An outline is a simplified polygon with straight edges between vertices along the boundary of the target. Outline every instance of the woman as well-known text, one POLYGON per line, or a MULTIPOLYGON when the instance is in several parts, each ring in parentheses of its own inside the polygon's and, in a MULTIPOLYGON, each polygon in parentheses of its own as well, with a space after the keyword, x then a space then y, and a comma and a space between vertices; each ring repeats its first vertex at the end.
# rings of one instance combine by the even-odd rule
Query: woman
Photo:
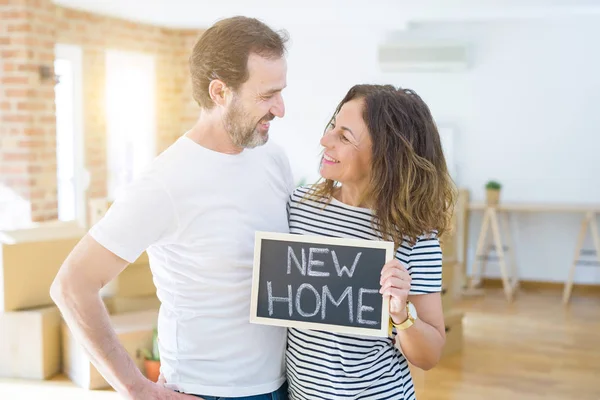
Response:
POLYGON ((290 399, 416 399, 407 361, 422 369, 430 369, 438 363, 445 340, 445 333, 441 299, 442 254, 438 238, 445 232, 449 224, 454 195, 453 186, 447 170, 438 132, 428 107, 415 92, 386 85, 359 85, 352 88, 338 106, 321 140, 324 150, 319 170, 324 181, 310 187, 297 188, 289 200, 290 233, 394 241, 397 250, 395 259, 381 269, 381 294, 390 297, 391 337, 387 339, 339 334, 293 328, 288 331, 287 371, 290 399))

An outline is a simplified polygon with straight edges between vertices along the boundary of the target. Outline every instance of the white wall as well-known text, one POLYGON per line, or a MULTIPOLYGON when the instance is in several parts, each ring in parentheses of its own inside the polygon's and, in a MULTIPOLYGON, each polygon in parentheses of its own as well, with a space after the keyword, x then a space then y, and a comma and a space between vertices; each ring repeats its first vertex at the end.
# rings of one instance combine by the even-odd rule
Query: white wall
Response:
MULTIPOLYGON (((332 110, 352 84, 364 82, 387 82, 415 89, 427 102, 439 124, 454 126, 456 133, 457 184, 470 190, 474 200, 483 200, 483 185, 489 178, 499 179, 503 184, 502 200, 520 202, 588 202, 600 204, 600 165, 597 161, 600 151, 600 29, 595 18, 574 18, 570 20, 427 24, 418 26, 416 30, 397 34, 396 38, 417 36, 465 39, 475 45, 475 61, 473 68, 463 73, 412 73, 382 74, 376 63, 377 45, 390 35, 376 29, 353 29, 332 26, 321 28, 312 26, 289 28, 293 41, 290 49, 286 117, 273 125, 273 138, 284 145, 289 155, 296 178, 316 179, 320 136, 332 110)), ((517 259, 522 279, 564 281, 573 253, 581 215, 524 214, 516 216, 517 259)), ((578 282, 600 282, 600 267, 580 267, 576 277, 578 282)), ((480 224, 480 215, 474 214, 471 225, 471 257, 480 224)), ((488 275, 498 276, 497 267, 490 262, 488 275)))

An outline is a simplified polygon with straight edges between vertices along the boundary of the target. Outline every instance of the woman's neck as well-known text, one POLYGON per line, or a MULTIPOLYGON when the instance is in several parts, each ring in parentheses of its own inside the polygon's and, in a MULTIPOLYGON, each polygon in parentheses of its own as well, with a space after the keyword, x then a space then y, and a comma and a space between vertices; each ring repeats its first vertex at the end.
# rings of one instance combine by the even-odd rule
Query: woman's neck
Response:
POLYGON ((335 198, 341 202, 350 206, 357 207, 363 207, 368 208, 368 204, 365 204, 365 199, 362 198, 365 192, 365 188, 357 185, 342 184, 341 187, 336 188, 333 194, 335 198))

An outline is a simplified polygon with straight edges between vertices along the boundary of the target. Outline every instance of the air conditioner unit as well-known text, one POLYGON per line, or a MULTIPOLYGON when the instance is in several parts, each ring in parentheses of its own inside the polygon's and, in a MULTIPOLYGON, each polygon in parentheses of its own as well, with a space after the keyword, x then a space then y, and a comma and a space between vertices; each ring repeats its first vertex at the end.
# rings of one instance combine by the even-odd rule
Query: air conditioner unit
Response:
POLYGON ((468 45, 461 43, 433 42, 423 42, 404 41, 382 44, 378 50, 378 62, 382 71, 387 72, 452 72, 463 71, 470 67, 469 56, 469 49, 468 45))

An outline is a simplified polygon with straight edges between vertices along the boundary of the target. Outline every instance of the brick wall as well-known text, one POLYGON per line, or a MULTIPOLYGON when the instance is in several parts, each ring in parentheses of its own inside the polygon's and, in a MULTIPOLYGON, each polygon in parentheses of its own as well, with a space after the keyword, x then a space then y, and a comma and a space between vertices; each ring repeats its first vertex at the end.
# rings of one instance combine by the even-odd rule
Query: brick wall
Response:
POLYGON ((54 8, 51 2, 26 0, 0 0, 0 183, 11 188, 24 199, 31 201, 32 214, 38 219, 54 219, 57 214, 56 175, 56 142, 54 108, 54 79, 42 79, 40 72, 40 65, 52 65, 54 58, 54 8))
POLYGON ((103 197, 107 194, 105 89, 104 53, 107 48, 140 52, 156 55, 157 119, 157 150, 162 151, 194 123, 198 115, 198 109, 191 97, 187 59, 194 42, 201 32, 167 29, 55 6, 50 0, 0 0, 0 133, 0 183, 8 186, 24 198, 31 201, 32 219, 38 221, 57 218, 56 171, 56 129, 54 113, 54 80, 40 79, 39 65, 53 66, 55 43, 79 45, 83 51, 83 80, 85 147, 85 160, 91 176, 88 198, 103 197))

